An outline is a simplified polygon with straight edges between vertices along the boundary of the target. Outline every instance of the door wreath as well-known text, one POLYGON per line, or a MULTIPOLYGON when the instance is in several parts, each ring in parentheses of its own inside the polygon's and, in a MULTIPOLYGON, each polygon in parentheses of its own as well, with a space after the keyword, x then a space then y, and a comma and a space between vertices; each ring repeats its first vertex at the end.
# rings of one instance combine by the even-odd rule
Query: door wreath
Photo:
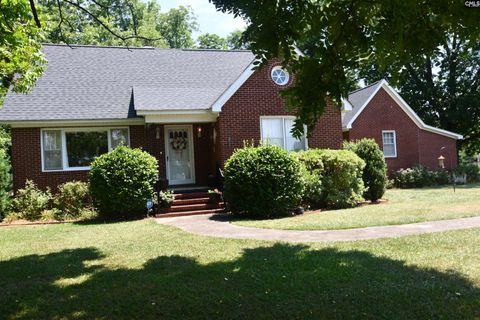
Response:
POLYGON ((187 139, 186 135, 184 135, 180 133, 181 134, 175 134, 175 137, 172 139, 171 144, 173 150, 177 151, 181 151, 186 149, 187 143, 187 139))

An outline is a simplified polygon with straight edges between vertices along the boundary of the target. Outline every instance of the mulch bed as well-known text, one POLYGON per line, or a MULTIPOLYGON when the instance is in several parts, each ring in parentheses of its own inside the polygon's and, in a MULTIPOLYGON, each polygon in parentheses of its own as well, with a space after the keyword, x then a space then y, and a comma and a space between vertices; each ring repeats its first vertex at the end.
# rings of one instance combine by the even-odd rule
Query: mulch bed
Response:
POLYGON ((9 223, 0 223, 0 227, 10 227, 21 226, 38 225, 42 225, 59 224, 77 222, 80 220, 68 220, 60 221, 56 220, 40 221, 17 220, 16 220, 9 223))

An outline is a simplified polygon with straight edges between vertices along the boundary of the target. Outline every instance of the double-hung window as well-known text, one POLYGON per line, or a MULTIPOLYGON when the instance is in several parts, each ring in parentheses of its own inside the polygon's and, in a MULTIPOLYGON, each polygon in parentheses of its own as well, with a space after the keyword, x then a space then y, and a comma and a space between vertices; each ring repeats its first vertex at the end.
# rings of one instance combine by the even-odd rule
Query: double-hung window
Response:
POLYGON ((128 128, 79 128, 73 129, 70 128, 66 129, 43 129, 41 134, 42 144, 42 167, 44 171, 67 170, 85 170, 89 169, 90 163, 98 156, 112 150, 120 145, 129 145, 129 132, 128 128))
POLYGON ((300 139, 295 138, 291 133, 295 119, 294 117, 261 117, 261 140, 265 143, 276 145, 289 151, 298 151, 306 149, 306 139, 304 134, 300 139))
POLYGON ((383 149, 384 157, 387 158, 392 158, 397 156, 396 141, 396 135, 395 131, 390 130, 388 131, 382 131, 383 149))

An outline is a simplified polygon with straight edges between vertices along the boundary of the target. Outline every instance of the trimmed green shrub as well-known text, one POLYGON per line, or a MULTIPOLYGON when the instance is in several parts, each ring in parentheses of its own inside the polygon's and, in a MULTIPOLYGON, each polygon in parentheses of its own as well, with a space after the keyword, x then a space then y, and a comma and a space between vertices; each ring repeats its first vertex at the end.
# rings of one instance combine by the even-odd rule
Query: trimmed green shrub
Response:
POLYGON ((236 150, 226 162, 224 171, 225 179, 224 196, 229 205, 230 210, 236 214, 253 216, 259 218, 270 218, 284 216, 291 214, 293 209, 301 203, 304 186, 302 166, 299 161, 286 151, 276 146, 267 145, 256 147, 246 147, 236 150))
POLYGON ((41 218, 43 211, 48 209, 50 202, 52 198, 50 190, 43 191, 38 188, 33 181, 27 180, 24 188, 17 191, 13 200, 12 201, 12 209, 13 215, 19 219, 33 220, 37 220, 41 218))
POLYGON ((293 154, 302 164, 303 162, 305 168, 304 173, 304 177, 305 189, 302 202, 304 206, 316 208, 321 206, 322 198, 322 182, 324 167, 321 157, 317 149, 310 149, 310 150, 298 152, 293 154))
POLYGON ((400 169, 393 174, 395 188, 420 188, 430 186, 441 185, 450 183, 450 174, 445 170, 432 171, 420 165, 405 169, 400 169))
POLYGON ((344 149, 350 150, 356 153, 360 158, 364 160, 366 165, 363 171, 362 179, 365 186, 365 190, 362 196, 366 199, 374 202, 381 198, 385 194, 387 185, 387 169, 383 153, 374 139, 363 139, 352 142, 346 142, 344 145, 344 149))
POLYGON ((11 201, 10 195, 11 189, 11 176, 10 171, 11 169, 10 160, 5 150, 0 148, 0 222, 4 216, 5 217, 8 212, 11 201))
POLYGON ((365 162, 353 152, 348 150, 330 150, 318 150, 318 154, 320 155, 324 168, 322 182, 322 186, 323 190, 321 200, 321 206, 329 208, 345 208, 354 206, 363 200, 362 195, 364 191, 364 185, 362 179, 363 168, 365 167, 365 162))
POLYGON ((89 193, 89 188, 88 183, 83 182, 79 181, 71 181, 65 183, 58 186, 58 192, 54 196, 53 202, 55 209, 58 209, 59 213, 56 214, 57 218, 60 218, 60 220, 69 219, 77 219, 81 217, 85 210, 89 207, 91 203, 89 193))
POLYGON ((98 157, 92 162, 89 174, 90 182, 90 192, 94 206, 98 211, 100 215, 110 218, 144 214, 146 202, 151 196, 154 184, 157 180, 158 176, 158 164, 156 158, 146 152, 139 149, 131 149, 125 146, 121 146, 108 153, 98 157))
POLYGON ((480 167, 475 163, 464 163, 460 165, 455 169, 455 174, 460 175, 461 175, 465 174, 467 178, 467 183, 474 183, 479 181, 480 179, 480 167))

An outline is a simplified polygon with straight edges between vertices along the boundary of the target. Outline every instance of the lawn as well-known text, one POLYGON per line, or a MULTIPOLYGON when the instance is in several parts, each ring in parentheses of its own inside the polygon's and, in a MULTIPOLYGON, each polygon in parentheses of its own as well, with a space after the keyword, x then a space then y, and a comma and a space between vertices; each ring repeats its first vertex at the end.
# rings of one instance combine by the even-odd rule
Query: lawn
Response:
POLYGON ((459 186, 454 194, 452 186, 418 189, 389 189, 383 198, 389 199, 386 203, 376 204, 341 210, 330 210, 317 213, 273 220, 238 220, 232 222, 238 225, 261 228, 296 230, 320 230, 357 228, 375 226, 405 224, 419 222, 476 216, 480 216, 480 185, 459 186))
POLYGON ((171 227, 159 225, 152 220, 105 224, 74 224, 0 228, 0 318, 11 319, 190 319, 317 319, 321 318, 340 319, 378 318, 387 319, 472 319, 480 317, 480 230, 475 229, 392 239, 333 244, 291 245, 284 243, 211 238, 192 235, 171 227))

